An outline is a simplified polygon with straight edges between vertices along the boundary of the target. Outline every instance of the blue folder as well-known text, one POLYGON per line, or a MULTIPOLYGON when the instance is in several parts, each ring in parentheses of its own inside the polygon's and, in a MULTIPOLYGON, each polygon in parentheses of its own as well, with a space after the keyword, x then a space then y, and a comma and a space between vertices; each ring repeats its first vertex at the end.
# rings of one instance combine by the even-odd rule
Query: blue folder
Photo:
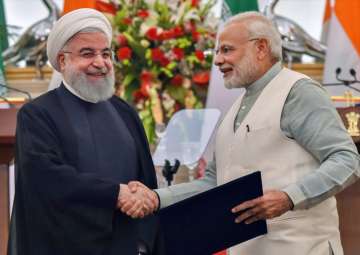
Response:
POLYGON ((260 171, 253 173, 184 200, 160 210, 159 213, 160 225, 162 230, 165 252, 166 255, 209 255, 248 240, 267 233, 266 221, 262 220, 249 224, 239 223, 235 223, 236 215, 231 212, 231 208, 243 202, 263 195, 260 171))

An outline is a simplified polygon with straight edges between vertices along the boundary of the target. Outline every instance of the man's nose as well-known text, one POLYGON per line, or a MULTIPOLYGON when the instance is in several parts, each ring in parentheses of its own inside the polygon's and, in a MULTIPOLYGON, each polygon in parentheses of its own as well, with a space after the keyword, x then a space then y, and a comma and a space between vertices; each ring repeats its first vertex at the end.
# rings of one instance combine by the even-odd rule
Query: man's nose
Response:
POLYGON ((106 59, 103 58, 101 54, 96 54, 98 55, 94 56, 94 58, 92 62, 93 65, 97 67, 102 67, 106 66, 106 59))
POLYGON ((216 66, 219 66, 224 63, 224 58, 221 54, 217 53, 215 56, 214 63, 216 66))

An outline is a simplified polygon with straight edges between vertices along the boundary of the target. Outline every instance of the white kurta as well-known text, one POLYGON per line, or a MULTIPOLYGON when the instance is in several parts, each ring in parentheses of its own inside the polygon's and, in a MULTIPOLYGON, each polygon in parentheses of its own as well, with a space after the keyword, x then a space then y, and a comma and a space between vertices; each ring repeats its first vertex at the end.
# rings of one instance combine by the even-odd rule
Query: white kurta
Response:
MULTIPOLYGON (((285 68, 267 85, 235 133, 234 130, 234 121, 240 106, 242 98, 238 99, 227 114, 219 127, 216 139, 217 183, 222 184, 257 170, 261 170, 264 190, 275 189, 281 190, 290 184, 294 183, 319 167, 319 162, 293 139, 286 137, 281 130, 280 123, 282 110, 287 97, 294 83, 305 76, 285 68)), ((281 216, 267 222, 269 234, 265 235, 236 246, 230 249, 230 255, 277 255, 281 254, 302 255, 329 255, 332 248, 335 255, 343 255, 338 226, 338 217, 335 198, 331 197, 311 209, 291 211, 281 216)))

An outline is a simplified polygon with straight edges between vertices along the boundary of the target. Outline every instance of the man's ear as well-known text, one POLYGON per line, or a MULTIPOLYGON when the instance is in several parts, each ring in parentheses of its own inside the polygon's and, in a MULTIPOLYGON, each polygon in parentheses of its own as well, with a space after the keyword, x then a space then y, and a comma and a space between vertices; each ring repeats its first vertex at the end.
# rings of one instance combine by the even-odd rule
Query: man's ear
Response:
POLYGON ((65 67, 65 54, 62 53, 58 54, 57 59, 57 60, 59 64, 60 70, 63 71, 65 67))
POLYGON ((258 60, 262 60, 268 56, 270 55, 270 47, 269 42, 268 40, 264 38, 260 38, 255 42, 256 50, 256 55, 258 60))

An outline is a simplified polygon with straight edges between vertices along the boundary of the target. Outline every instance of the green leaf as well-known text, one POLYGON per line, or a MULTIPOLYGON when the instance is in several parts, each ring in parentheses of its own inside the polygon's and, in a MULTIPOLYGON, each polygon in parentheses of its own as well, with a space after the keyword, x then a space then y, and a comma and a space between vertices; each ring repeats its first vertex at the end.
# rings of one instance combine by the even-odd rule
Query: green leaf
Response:
POLYGON ((182 104, 184 104, 184 101, 186 93, 186 89, 182 87, 170 86, 168 86, 167 91, 171 97, 175 98, 174 99, 182 104))
POLYGON ((173 61, 169 63, 166 68, 170 70, 172 70, 176 67, 177 67, 178 64, 175 62, 173 61))
POLYGON ((133 86, 127 86, 125 90, 124 91, 124 99, 128 102, 130 103, 133 102, 133 95, 134 91, 138 89, 137 87, 133 86))
POLYGON ((171 72, 172 71, 166 68, 162 67, 160 68, 160 72, 164 73, 166 76, 170 78, 173 77, 173 73, 171 72))
POLYGON ((145 55, 145 53, 146 49, 140 44, 140 40, 138 43, 128 32, 124 32, 123 34, 126 38, 128 41, 129 46, 130 46, 137 56, 143 59, 144 59, 145 55))
POLYGON ((191 55, 187 57, 186 56, 186 60, 191 64, 194 65, 196 63, 200 63, 200 62, 196 56, 192 55, 191 55))
POLYGON ((135 78, 134 74, 130 73, 126 75, 122 83, 123 86, 127 87, 135 78))
POLYGON ((200 9, 199 14, 200 17, 204 17, 207 16, 211 9, 216 3, 216 0, 210 0, 203 6, 204 7, 200 9))

